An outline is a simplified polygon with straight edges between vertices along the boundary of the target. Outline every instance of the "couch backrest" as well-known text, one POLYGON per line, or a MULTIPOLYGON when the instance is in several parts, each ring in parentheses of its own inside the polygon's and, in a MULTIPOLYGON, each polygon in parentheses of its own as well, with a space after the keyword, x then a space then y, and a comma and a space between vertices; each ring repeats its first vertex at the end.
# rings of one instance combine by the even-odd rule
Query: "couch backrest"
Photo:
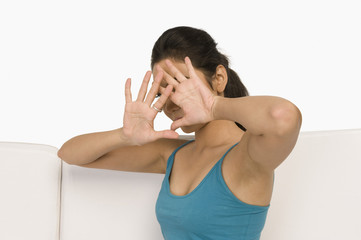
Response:
POLYGON ((40 144, 22 143, 0 142, 0 240, 59 240, 60 196, 61 166, 61 162, 57 155, 57 148, 50 146, 40 144))
MULTIPOLYGON (((293 151, 281 166, 276 170, 274 191, 269 213, 261 239, 266 240, 314 240, 325 239, 332 240, 361 238, 361 222, 359 218, 361 210, 361 148, 361 130, 347 130, 343 131, 302 132, 293 151)), ((63 164, 63 211, 62 226, 63 240, 76 239, 81 240, 98 239, 102 237, 109 239, 162 239, 160 229, 155 217, 154 210, 155 203, 160 187, 163 175, 151 174, 130 173, 96 169, 89 169, 63 164)))
POLYGON ((61 233, 61 240, 97 240, 101 239, 112 240, 126 239, 143 240, 162 239, 159 225, 155 216, 155 203, 161 184, 162 179, 164 175, 160 174, 134 173, 100 169, 93 169, 76 166, 63 163, 62 204, 61 233))
MULTIPOLYGON (((0 200, 0 239, 57 239, 54 235, 59 229, 58 220, 60 216, 60 240, 131 239, 162 239, 160 228, 155 216, 155 204, 162 180, 164 175, 125 172, 86 168, 62 163, 62 176, 61 197, 59 199, 61 161, 56 157, 56 148, 36 144, 0 143, 0 186, 2 198, 0 200), (59 202, 61 198, 61 214, 59 215, 59 202)), ((361 129, 355 130, 310 132, 302 132, 292 153, 276 171, 272 202, 261 240, 318 240, 361 239, 361 222, 359 218, 361 211, 361 141, 361 129)))
POLYGON ((318 132, 302 132, 294 149, 288 158, 276 169, 274 190, 269 213, 261 240, 316 240, 325 239, 329 240, 352 239, 361 239, 361 151, 361 129, 357 130, 330 131, 318 132))

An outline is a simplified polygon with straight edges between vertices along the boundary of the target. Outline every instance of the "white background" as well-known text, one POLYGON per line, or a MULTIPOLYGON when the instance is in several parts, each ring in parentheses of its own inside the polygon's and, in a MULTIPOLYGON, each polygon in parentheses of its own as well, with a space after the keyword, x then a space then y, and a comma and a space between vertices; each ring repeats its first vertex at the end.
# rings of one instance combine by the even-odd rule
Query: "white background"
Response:
MULTIPOLYGON (((60 148, 65 141, 74 136, 86 133, 116 129, 122 126, 124 103, 124 84, 127 77, 133 78, 132 90, 134 99, 145 72, 150 69, 150 56, 153 44, 162 33, 169 28, 182 25, 191 26, 204 29, 218 42, 220 50, 230 57, 232 68, 238 73, 252 95, 274 95, 289 99, 299 107, 303 114, 303 125, 301 131, 311 131, 361 128, 361 99, 359 83, 361 78, 361 4, 359 0, 314 0, 292 1, 288 0, 260 1, 159 1, 91 1, 69 0, 64 1, 34 0, 30 1, 0 0, 0 141, 15 141, 47 144, 60 148)), ((171 123, 162 113, 155 121, 156 129, 169 128, 171 123)))

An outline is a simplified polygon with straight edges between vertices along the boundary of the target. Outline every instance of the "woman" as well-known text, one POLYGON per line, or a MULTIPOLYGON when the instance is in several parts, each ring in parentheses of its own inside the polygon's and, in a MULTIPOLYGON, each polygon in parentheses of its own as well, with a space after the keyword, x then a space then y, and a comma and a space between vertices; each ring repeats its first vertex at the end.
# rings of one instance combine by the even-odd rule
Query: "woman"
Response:
POLYGON ((126 103, 122 128, 104 132, 86 134, 75 137, 64 143, 58 153, 59 157, 68 163, 86 167, 152 173, 166 173, 163 182, 156 205, 156 213, 164 238, 173 240, 180 239, 259 239, 270 204, 274 179, 274 169, 282 163, 292 150, 297 140, 301 124, 301 114, 297 107, 286 99, 270 96, 248 96, 248 92, 235 72, 229 68, 227 58, 217 50, 215 42, 205 31, 188 27, 176 27, 163 33, 154 45, 151 64, 154 81, 148 93, 147 89, 152 73, 147 71, 136 100, 132 100, 130 79, 126 80, 125 89, 126 103), (173 122, 170 130, 154 131, 153 122, 157 114, 163 110, 173 122), (186 133, 194 133, 196 139, 189 141, 180 138, 175 130, 180 127, 186 133))

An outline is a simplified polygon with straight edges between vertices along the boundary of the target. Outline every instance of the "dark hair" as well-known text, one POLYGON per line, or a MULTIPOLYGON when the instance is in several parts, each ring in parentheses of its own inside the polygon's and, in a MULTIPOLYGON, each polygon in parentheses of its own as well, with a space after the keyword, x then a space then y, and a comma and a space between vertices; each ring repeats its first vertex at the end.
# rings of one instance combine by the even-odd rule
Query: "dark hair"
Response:
MULTIPOLYGON (((209 34, 204 31, 205 30, 182 26, 169 29, 163 33, 155 43, 152 51, 151 62, 151 66, 152 70, 156 63, 167 58, 171 58, 177 61, 183 61, 187 55, 191 60, 194 67, 202 71, 211 87, 212 87, 211 82, 216 70, 217 66, 222 65, 225 67, 228 77, 228 81, 224 91, 224 97, 233 98, 248 96, 249 95, 248 91, 241 81, 236 72, 229 68, 229 62, 228 57, 218 51, 217 44, 209 34)), ((236 122, 237 126, 240 127, 243 131, 247 131, 242 125, 236 122)))

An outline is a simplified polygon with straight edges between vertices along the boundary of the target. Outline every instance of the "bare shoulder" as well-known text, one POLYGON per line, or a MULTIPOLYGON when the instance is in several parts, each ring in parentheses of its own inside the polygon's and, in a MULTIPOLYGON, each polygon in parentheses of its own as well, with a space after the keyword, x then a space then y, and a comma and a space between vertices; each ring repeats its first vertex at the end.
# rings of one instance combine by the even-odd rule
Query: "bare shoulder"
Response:
POLYGON ((244 134, 239 142, 229 154, 229 155, 225 160, 222 168, 225 182, 237 198, 244 202, 255 205, 266 206, 270 203, 273 187, 273 177, 274 171, 264 167, 251 159, 248 154, 248 134, 244 134))
POLYGON ((164 170, 165 168, 166 170, 167 162, 170 156, 175 150, 176 149, 187 142, 193 139, 192 137, 184 136, 180 136, 180 138, 176 139, 160 139, 158 143, 159 145, 160 143, 163 149, 162 154, 162 158, 164 170))
POLYGON ((244 187, 246 182, 254 184, 257 183, 259 187, 268 185, 273 182, 273 170, 264 167, 256 162, 252 160, 248 153, 249 133, 245 132, 242 136, 237 145, 228 153, 226 158, 223 164, 223 169, 226 175, 235 176, 235 182, 241 184, 241 182, 244 187))
POLYGON ((256 162, 251 159, 253 158, 250 157, 248 152, 250 135, 248 132, 245 132, 242 137, 237 146, 235 146, 233 154, 234 161, 238 162, 242 167, 239 169, 246 170, 253 173, 252 175, 263 175, 267 176, 272 175, 273 177, 273 170, 265 168, 256 162))

